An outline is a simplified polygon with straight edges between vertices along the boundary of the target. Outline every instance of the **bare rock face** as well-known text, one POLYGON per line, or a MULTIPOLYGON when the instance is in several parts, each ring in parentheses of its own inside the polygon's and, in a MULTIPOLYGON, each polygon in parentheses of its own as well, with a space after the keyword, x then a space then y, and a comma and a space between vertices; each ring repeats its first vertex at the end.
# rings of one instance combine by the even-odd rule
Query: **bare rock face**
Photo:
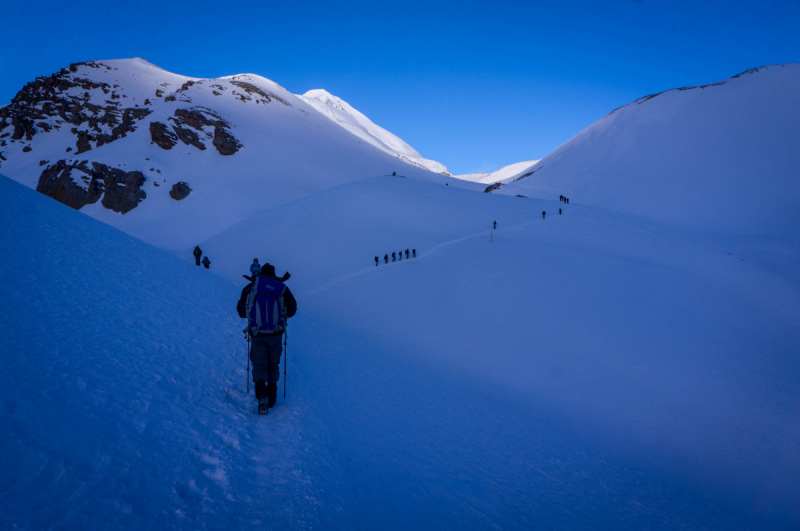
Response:
POLYGON ((88 204, 96 203, 102 195, 104 190, 104 183, 96 178, 90 168, 86 166, 85 162, 68 164, 66 160, 59 160, 56 164, 47 167, 40 176, 36 190, 41 193, 77 210, 88 204))
POLYGON ((214 136, 212 143, 219 153, 224 156, 234 155, 242 146, 234 136, 225 129, 221 127, 215 127, 214 136))
POLYGON ((493 191, 498 189, 504 185, 501 183, 496 183, 489 185, 484 191, 484 193, 492 193, 493 191))
POLYGON ((106 208, 124 214, 136 207, 147 196, 141 187, 146 180, 140 171, 127 172, 95 162, 88 166, 88 161, 74 162, 70 164, 65 160, 60 160, 55 164, 47 167, 40 176, 37 191, 77 210, 88 204, 96 203, 102 196, 102 205, 106 208))
POLYGON ((168 130, 166 125, 160 122, 151 122, 149 127, 152 141, 162 149, 169 150, 177 144, 178 137, 173 133, 168 130))
POLYGON ((184 199, 189 196, 192 190, 187 183, 183 182, 179 182, 173 185, 169 193, 170 197, 178 201, 184 199))
POLYGON ((257 104, 259 103, 268 104, 273 100, 278 101, 284 105, 291 106, 289 103, 272 92, 266 91, 250 83, 246 82, 233 80, 230 83, 244 90, 246 94, 242 94, 236 91, 232 92, 242 101, 251 101, 254 97, 257 104))
POLYGON ((243 146, 230 132, 231 125, 214 111, 205 107, 194 107, 187 109, 178 109, 174 112, 174 116, 168 119, 174 123, 173 129, 179 139, 187 145, 193 145, 204 151, 206 147, 201 138, 212 139, 212 144, 221 155, 233 155, 243 146))
POLYGON ((41 77, 23 87, 12 100, 11 104, 0 108, 0 131, 8 127, 13 129, 12 140, 31 140, 38 130, 46 133, 52 130, 60 130, 62 126, 71 126, 70 131, 76 135, 77 148, 80 153, 116 140, 135 130, 137 122, 152 112, 149 108, 121 108, 120 95, 115 89, 119 87, 93 81, 79 76, 80 67, 112 69, 100 63, 88 62, 73 64, 48 77, 41 77), (110 98, 101 105, 92 102, 90 91, 99 89, 110 98))

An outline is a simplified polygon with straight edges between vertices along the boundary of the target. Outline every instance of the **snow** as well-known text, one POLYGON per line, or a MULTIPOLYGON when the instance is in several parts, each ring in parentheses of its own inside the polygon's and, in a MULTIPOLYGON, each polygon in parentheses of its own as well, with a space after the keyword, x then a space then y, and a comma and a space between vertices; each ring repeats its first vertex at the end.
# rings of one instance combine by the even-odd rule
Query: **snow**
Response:
POLYGON ((313 89, 299 97, 325 116, 360 138, 379 149, 411 164, 434 172, 449 175, 445 165, 435 161, 423 158, 420 154, 404 141, 395 135, 378 126, 363 114, 355 109, 343 100, 322 89, 313 89))
MULTIPOLYGON (((138 123, 137 130, 123 138, 75 156, 75 136, 70 132, 71 124, 62 124, 61 130, 35 135, 29 144, 34 150, 23 154, 21 143, 11 143, 2 150, 6 159, 0 170, 5 175, 35 190, 42 171, 38 161, 47 160, 52 164, 61 159, 86 160, 130 171, 141 170, 147 180, 143 188, 147 196, 137 207, 124 215, 108 210, 99 202, 83 207, 81 211, 103 222, 163 249, 182 251, 255 214, 340 184, 373 176, 397 174, 459 186, 473 186, 468 183, 423 169, 364 141, 273 81, 253 74, 243 74, 215 79, 193 78, 170 73, 141 59, 97 61, 111 69, 80 66, 74 76, 114 85, 124 106, 141 105, 149 98, 152 113, 138 123), (176 109, 210 108, 232 125, 231 133, 245 146, 232 156, 221 156, 207 139, 205 151, 179 142, 170 150, 164 150, 151 141, 149 123, 157 121, 168 125, 176 109), (231 81, 247 82, 282 99, 266 104, 257 103, 259 96, 243 102, 235 93, 248 95, 231 81), (172 185, 180 181, 188 183, 193 192, 185 200, 177 201, 168 196, 172 185), (188 80, 196 84, 176 93, 188 80), (164 101, 171 95, 178 95, 178 101, 164 101), (162 97, 155 97, 157 88, 163 91, 162 97)), ((415 151, 400 140, 374 125, 371 130, 399 150, 398 154, 413 162, 415 151)), ((92 103, 103 105, 110 96, 100 93, 92 103)))
MULTIPOLYGON (((712 85, 672 90, 654 96, 642 98, 608 114, 537 163, 519 173, 537 173, 501 188, 494 193, 556 199, 562 194, 570 198, 570 204, 587 205, 678 225, 724 242, 731 251, 785 276, 800 271, 800 177, 800 63, 762 67, 712 85)), ((800 282, 800 273, 791 279, 800 282)))
POLYGON ((523 174, 523 170, 527 169, 539 162, 539 160, 530 160, 516 163, 505 166, 491 173, 479 173, 459 175, 453 175, 457 178, 465 181, 489 184, 500 182, 504 183, 509 182, 523 174))
MULTIPOLYGON (((180 203, 163 200, 164 184, 128 215, 118 216, 95 205, 76 212, 29 189, 34 170, 12 158, 13 180, 0 176, 0 338, 0 516, 5 527, 25 529, 118 528, 193 529, 798 529, 800 491, 800 266, 797 233, 798 65, 772 66, 705 88, 666 92, 616 110, 544 159, 506 167, 500 190, 420 170, 366 144, 275 83, 251 74, 236 76, 286 100, 265 105, 232 97, 231 78, 200 81, 181 94, 222 114, 246 148, 232 158, 182 145, 161 153, 138 134, 79 156, 131 170, 147 155, 151 180, 192 176, 193 194, 180 203), (288 325, 288 390, 265 419, 254 414, 253 396, 245 393, 245 345, 234 307, 254 256, 292 274, 288 284, 298 300, 298 314, 288 325), (414 248, 419 257, 385 265, 382 256, 414 248), (212 269, 196 268, 190 250, 198 242, 212 269), (210 92, 212 83, 226 88, 219 97, 210 92)), ((144 78, 124 90, 138 99, 165 82, 165 95, 188 80, 134 59, 103 75, 144 78)), ((177 107, 154 107, 164 120, 177 107)))
POLYGON ((408 178, 376 177, 342 185, 265 212, 200 244, 213 263, 210 272, 175 258, 8 180, 0 180, 3 224, 1 275, 15 280, 3 289, 2 433, 2 515, 20 527, 74 527, 410 529, 571 528, 581 529, 746 528, 792 529, 800 519, 795 502, 800 492, 798 359, 800 287, 725 252, 717 243, 667 224, 576 205, 557 215, 558 202, 484 194, 408 178), (288 282, 298 299, 299 313, 288 325, 288 396, 264 419, 252 413, 252 396, 245 395, 244 344, 234 308, 246 269, 254 256, 294 275, 288 282), (419 258, 374 267, 373 255, 415 247, 419 258), (29 333, 47 326, 47 335, 29 333))

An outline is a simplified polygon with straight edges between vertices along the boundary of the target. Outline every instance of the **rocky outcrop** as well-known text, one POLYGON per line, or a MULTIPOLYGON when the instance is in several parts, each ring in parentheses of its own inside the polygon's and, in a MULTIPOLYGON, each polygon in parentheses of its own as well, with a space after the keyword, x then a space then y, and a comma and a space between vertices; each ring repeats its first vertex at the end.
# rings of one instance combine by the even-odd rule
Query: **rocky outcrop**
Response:
POLYGON ((174 112, 174 116, 168 119, 174 123, 172 127, 178 138, 187 145, 193 145, 204 151, 206 147, 200 139, 203 137, 212 139, 212 144, 221 155, 233 155, 243 146, 233 135, 229 130, 231 125, 214 111, 204 107, 195 107, 187 109, 178 109, 174 112))
POLYGON ((162 149, 169 150, 177 144, 178 136, 168 130, 166 125, 160 122, 151 122, 149 128, 151 136, 151 140, 162 149))
POLYGON ((135 208, 147 195, 140 187, 145 183, 145 178, 141 171, 125 171, 95 162, 89 166, 87 161, 76 161, 70 164, 65 160, 60 160, 55 164, 47 167, 40 176, 36 190, 41 193, 77 210, 88 204, 96 203, 102 196, 102 205, 106 208, 124 214, 135 208))
POLYGON ((96 178, 92 173, 91 169, 86 165, 86 161, 68 164, 66 160, 60 160, 55 164, 46 168, 40 176, 36 190, 41 193, 77 210, 86 205, 96 203, 103 194, 104 183, 96 178))
POLYGON ((490 185, 484 190, 484 193, 490 193, 498 189, 503 186, 503 184, 498 182, 490 185))
POLYGON ((225 129, 221 127, 215 127, 214 136, 212 143, 219 153, 224 156, 234 155, 242 146, 234 136, 225 129))
POLYGON ((272 92, 266 91, 250 83, 241 81, 232 80, 230 83, 244 90, 246 94, 242 94, 236 91, 232 92, 242 101, 250 101, 254 99, 257 104, 259 103, 268 104, 273 100, 277 101, 287 106, 291 106, 289 103, 272 92))
POLYGON ((187 183, 183 182, 179 182, 173 185, 169 193, 170 197, 174 199, 179 201, 188 197, 192 190, 187 183))
POLYGON ((39 78, 25 85, 7 106, 0 108, 0 131, 8 127, 13 129, 12 138, 16 140, 31 140, 38 130, 46 132, 61 129, 62 125, 71 125, 70 131, 75 134, 78 153, 92 149, 92 141, 97 147, 123 137, 136 129, 136 123, 152 112, 149 108, 120 108, 120 94, 115 89, 120 87, 93 81, 79 74, 81 67, 112 69, 99 63, 89 62, 73 64, 53 75, 39 78), (110 98, 101 105, 93 102, 90 92, 98 89, 110 98))

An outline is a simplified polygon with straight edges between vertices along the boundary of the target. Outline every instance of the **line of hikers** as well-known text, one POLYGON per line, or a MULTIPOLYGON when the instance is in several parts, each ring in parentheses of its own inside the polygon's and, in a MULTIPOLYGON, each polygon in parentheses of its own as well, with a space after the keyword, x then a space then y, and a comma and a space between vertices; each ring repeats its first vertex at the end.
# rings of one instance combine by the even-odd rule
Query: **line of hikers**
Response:
MULTIPOLYGON (((405 251, 406 259, 412 258, 416 258, 416 249, 411 250, 407 249, 403 251, 402 250, 398 253, 393 252, 391 255, 391 261, 394 262, 398 261, 397 258, 399 254, 399 261, 402 261, 403 253, 405 251)), ((389 264, 389 255, 386 253, 384 257, 383 257, 385 264, 389 264)), ((375 266, 378 266, 380 258, 378 256, 374 256, 375 266)))
POLYGON ((566 203, 564 204, 569 204, 569 198, 566 197, 562 195, 560 197, 560 201, 566 203))
MULTIPOLYGON (((193 251, 193 256, 195 257, 196 265, 199 266, 201 265, 201 257, 203 254, 199 246, 196 246, 193 251)), ((207 256, 205 256, 202 261, 202 265, 208 270, 211 262, 207 256)))

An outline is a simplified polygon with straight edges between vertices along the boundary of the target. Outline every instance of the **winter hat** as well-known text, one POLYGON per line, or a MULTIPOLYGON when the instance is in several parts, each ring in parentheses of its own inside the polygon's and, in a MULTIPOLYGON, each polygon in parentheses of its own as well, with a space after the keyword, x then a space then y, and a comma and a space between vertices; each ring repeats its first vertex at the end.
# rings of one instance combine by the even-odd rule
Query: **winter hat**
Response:
POLYGON ((263 264, 260 271, 260 275, 263 276, 275 276, 275 267, 268 263, 264 263, 266 264, 263 264))

